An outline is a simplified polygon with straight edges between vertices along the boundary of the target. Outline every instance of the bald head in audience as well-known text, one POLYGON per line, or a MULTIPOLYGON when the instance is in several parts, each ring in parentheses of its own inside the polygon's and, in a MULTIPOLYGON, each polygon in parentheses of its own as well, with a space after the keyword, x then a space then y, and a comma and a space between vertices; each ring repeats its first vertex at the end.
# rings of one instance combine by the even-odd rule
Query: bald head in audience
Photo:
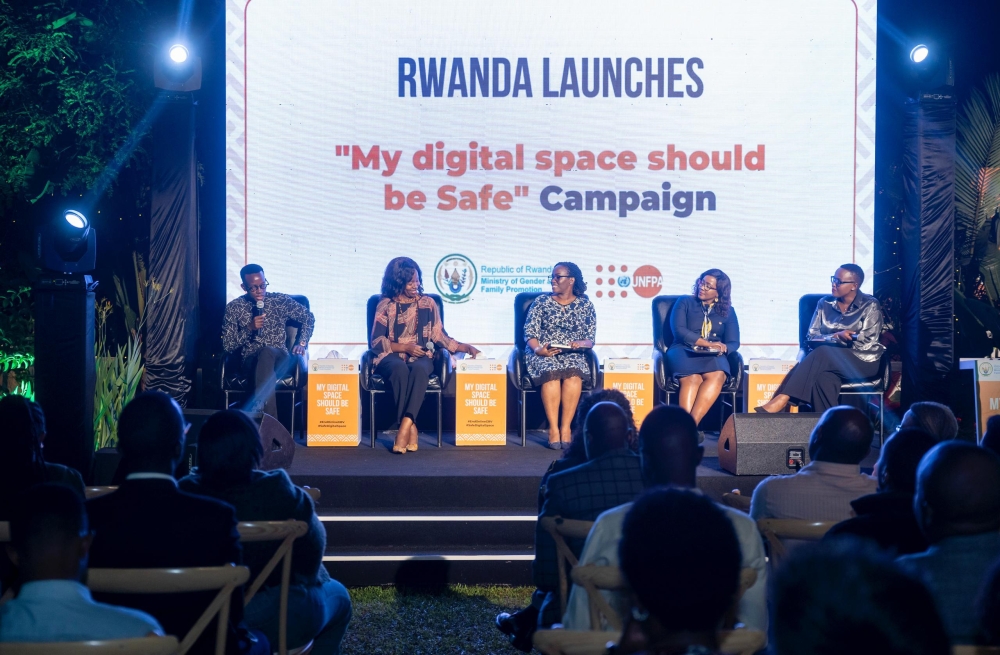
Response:
POLYGON ((842 464, 860 464, 869 453, 874 433, 872 425, 866 415, 858 409, 847 406, 838 406, 829 409, 824 413, 810 435, 809 454, 811 460, 842 464))
POLYGON ((662 405, 652 410, 643 421, 639 434, 639 447, 644 485, 648 487, 659 485, 669 485, 693 488, 696 484, 696 469, 702 460, 704 449, 698 443, 697 426, 689 413, 676 406, 662 405))
POLYGON ((613 450, 628 448, 629 443, 633 428, 631 422, 625 412, 615 402, 603 401, 594 405, 587 414, 584 424, 584 437, 588 461, 613 450))
POLYGON ((990 451, 968 443, 949 441, 936 446, 925 455, 918 470, 914 510, 921 528, 930 543, 935 543, 949 536, 975 535, 1000 530, 1000 458, 990 451))
POLYGON ((913 403, 901 419, 900 428, 918 428, 930 434, 939 441, 953 440, 957 437, 959 428, 956 418, 948 407, 939 403, 926 401, 913 403))

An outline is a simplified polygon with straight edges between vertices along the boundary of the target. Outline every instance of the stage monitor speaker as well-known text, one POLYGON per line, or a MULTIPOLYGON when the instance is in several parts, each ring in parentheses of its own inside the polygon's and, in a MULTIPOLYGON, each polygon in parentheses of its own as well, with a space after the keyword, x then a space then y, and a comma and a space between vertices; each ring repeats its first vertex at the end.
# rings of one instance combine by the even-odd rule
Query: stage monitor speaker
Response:
MULTIPOLYGON (((295 443, 290 434, 278 420, 265 413, 247 413, 257 426, 260 433, 263 456, 260 466, 261 471, 290 467, 294 456, 295 443)), ((210 409, 184 409, 185 421, 191 425, 187 434, 184 460, 179 467, 177 476, 181 477, 197 464, 197 450, 201 429, 208 418, 220 410, 210 409)))
POLYGON ((769 475, 793 473, 809 462, 808 448, 809 436, 822 414, 816 413, 784 413, 772 414, 748 413, 732 415, 723 426, 718 443, 718 455, 721 468, 736 475, 769 475))

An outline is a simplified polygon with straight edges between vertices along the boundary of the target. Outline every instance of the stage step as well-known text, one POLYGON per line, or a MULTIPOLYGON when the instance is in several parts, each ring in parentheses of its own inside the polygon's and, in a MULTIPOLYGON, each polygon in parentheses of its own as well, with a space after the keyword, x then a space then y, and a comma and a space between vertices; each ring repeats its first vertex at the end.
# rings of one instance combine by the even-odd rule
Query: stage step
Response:
POLYGON ((491 545, 485 545, 474 548, 446 552, 408 548, 376 548, 359 551, 328 549, 323 562, 333 578, 350 587, 393 584, 399 587, 441 587, 447 584, 507 584, 528 586, 532 584, 531 567, 534 557, 532 548, 516 549, 491 545))
POLYGON ((502 581, 509 584, 529 584, 536 520, 534 509, 477 511, 466 508, 436 509, 432 511, 363 512, 357 511, 331 515, 320 508, 319 514, 327 533, 326 567, 335 578, 349 585, 407 584, 429 586, 446 583, 487 584, 502 581))

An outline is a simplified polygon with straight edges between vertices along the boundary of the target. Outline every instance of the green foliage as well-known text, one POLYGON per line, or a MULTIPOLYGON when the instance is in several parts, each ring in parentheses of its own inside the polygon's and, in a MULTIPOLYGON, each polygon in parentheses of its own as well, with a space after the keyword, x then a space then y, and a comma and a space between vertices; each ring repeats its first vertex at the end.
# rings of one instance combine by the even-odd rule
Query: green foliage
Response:
POLYGON ((107 321, 113 310, 111 302, 105 298, 96 308, 96 341, 95 345, 96 371, 94 428, 95 434, 95 449, 115 446, 117 442, 117 422, 123 409, 141 388, 144 373, 143 354, 142 349, 147 308, 163 299, 162 286, 147 277, 144 261, 137 253, 132 253, 136 283, 135 289, 136 305, 134 309, 126 286, 118 276, 114 276, 117 304, 122 310, 128 335, 125 345, 119 345, 113 354, 107 344, 107 321))
MULTIPOLYGON (((988 243, 989 219, 1000 204, 1000 73, 992 73, 985 78, 980 88, 974 88, 957 117, 955 189, 958 238, 956 242, 957 257, 961 265, 966 266, 974 259, 981 262, 981 267, 997 263, 997 243, 988 243)), ((987 289, 993 302, 1000 300, 1000 289, 988 281, 987 289)))
POLYGON ((9 289, 0 295, 0 394, 15 393, 33 398, 32 385, 32 378, 34 359, 34 325, 32 307, 32 295, 29 286, 19 286, 9 289))
POLYGON ((136 84, 136 71, 146 50, 142 41, 147 9, 141 0, 54 0, 26 8, 26 2, 0 1, 0 98, 0 194, 9 206, 14 196, 36 199, 47 193, 90 188, 109 163, 148 165, 148 153, 140 146, 117 154, 139 124, 153 96, 152 84, 136 84))

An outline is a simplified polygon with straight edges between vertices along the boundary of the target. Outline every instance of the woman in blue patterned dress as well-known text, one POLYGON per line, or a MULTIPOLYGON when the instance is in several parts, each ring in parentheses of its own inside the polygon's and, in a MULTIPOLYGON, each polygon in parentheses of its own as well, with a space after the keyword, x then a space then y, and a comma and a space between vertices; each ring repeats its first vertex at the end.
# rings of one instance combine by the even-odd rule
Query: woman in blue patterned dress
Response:
POLYGON ((528 309, 524 330, 527 345, 526 362, 529 375, 535 385, 540 387, 542 400, 549 427, 548 441, 551 448, 561 448, 562 443, 569 443, 572 439, 571 425, 581 393, 583 379, 589 374, 586 356, 580 352, 563 352, 567 345, 570 351, 593 348, 596 334, 596 315, 594 307, 585 294, 587 287, 578 266, 570 262, 558 262, 553 269, 551 279, 552 293, 538 296, 528 309), (558 420, 560 404, 562 408, 562 421, 558 420))

